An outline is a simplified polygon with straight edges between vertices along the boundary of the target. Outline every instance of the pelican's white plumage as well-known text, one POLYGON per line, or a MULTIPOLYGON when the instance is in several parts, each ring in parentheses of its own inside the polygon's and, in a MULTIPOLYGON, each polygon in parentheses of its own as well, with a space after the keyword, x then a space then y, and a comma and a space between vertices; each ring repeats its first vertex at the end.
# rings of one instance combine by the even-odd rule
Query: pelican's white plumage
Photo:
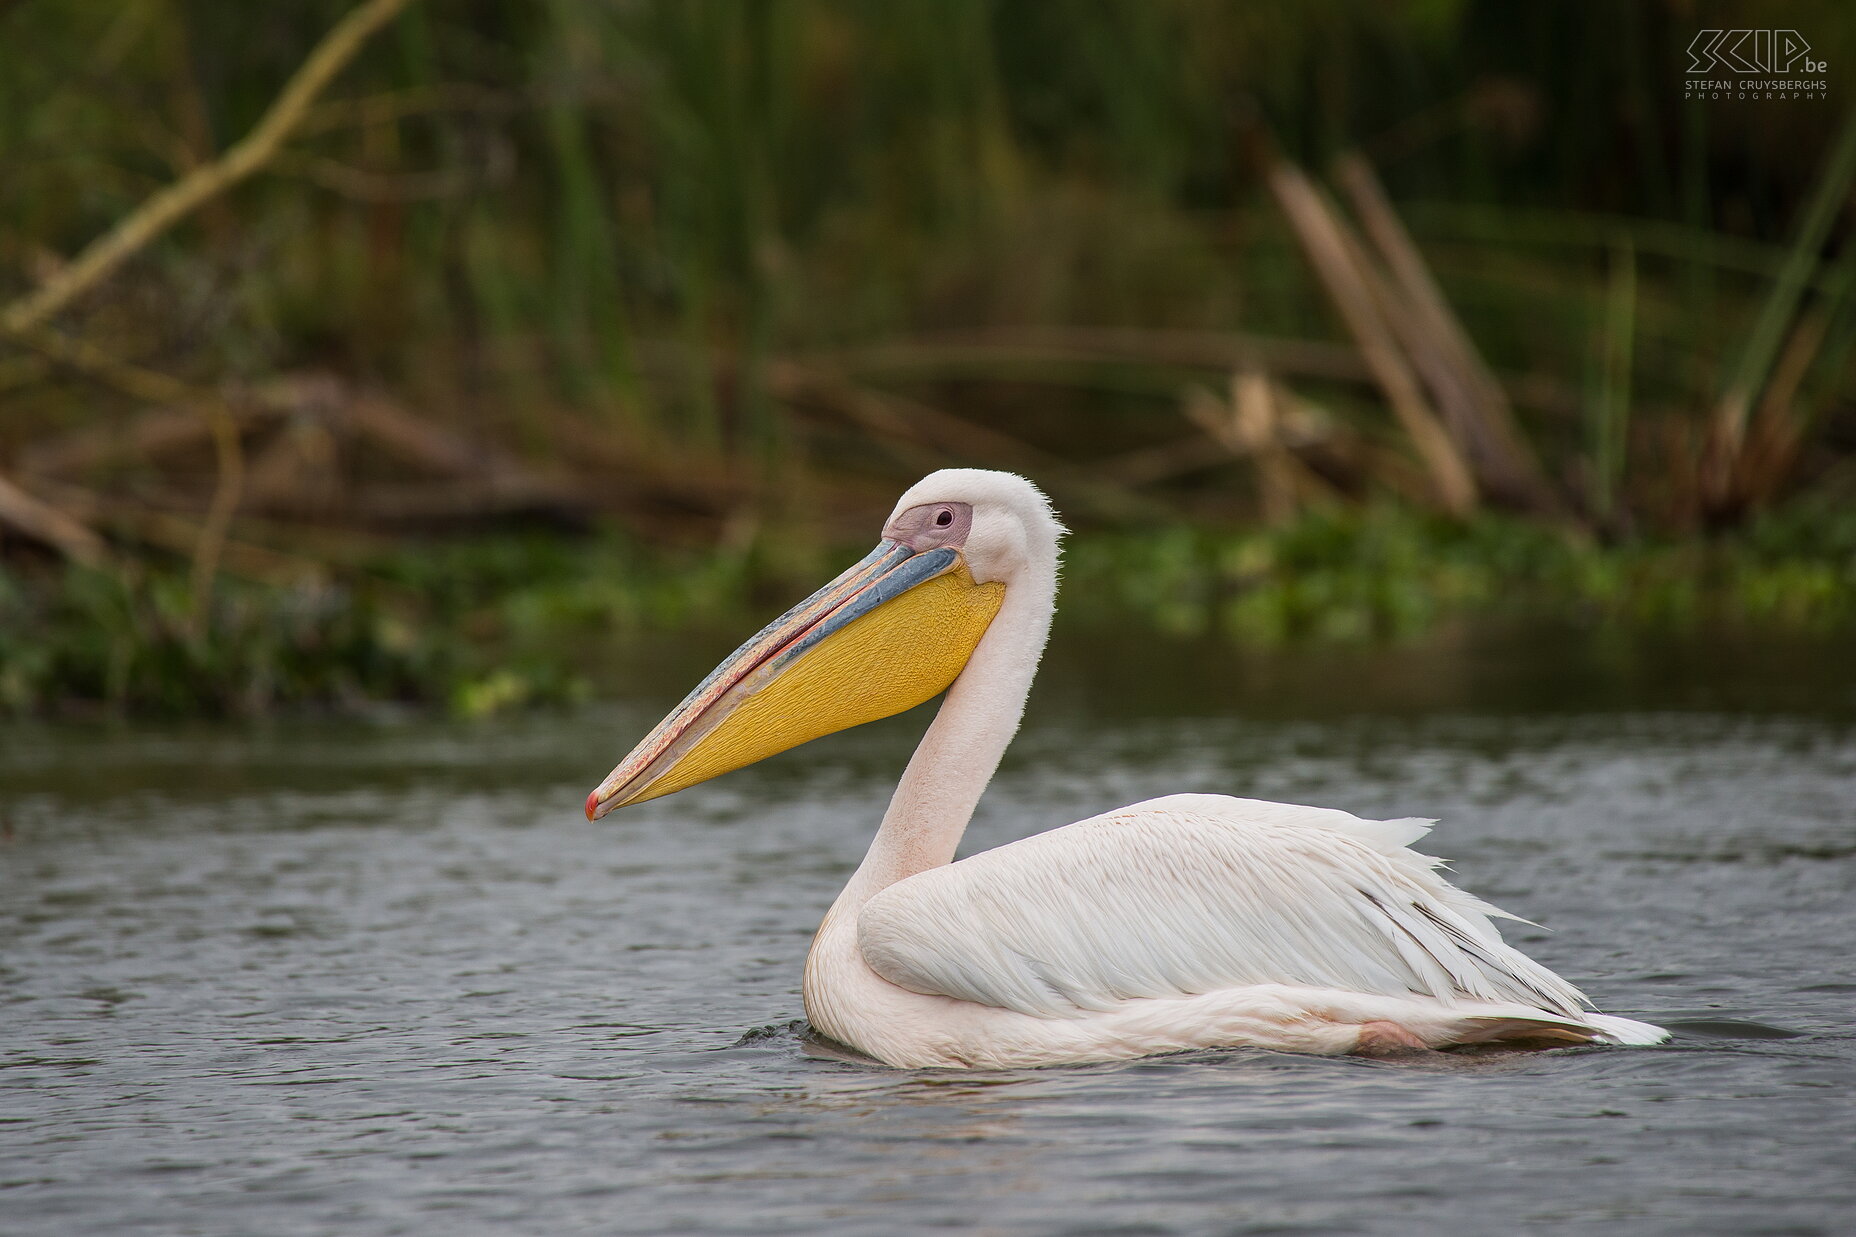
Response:
POLYGON ((1488 916, 1502 913, 1450 885, 1403 843, 1428 828, 1428 821, 1369 822, 1339 811, 1206 795, 1182 794, 1140 803, 910 877, 873 896, 858 917, 858 951, 880 976, 903 987, 1048 1018, 1073 1018, 1110 1010, 1132 998, 1173 998, 1274 983, 1392 996, 1527 1005, 1562 1018, 1577 1018, 1583 997, 1575 988, 1503 943, 1488 916))
MULTIPOLYGON (((1433 859, 1409 850, 1431 821, 1368 821, 1340 811, 1202 794, 1179 794, 1132 805, 954 862, 955 848, 1018 723, 1052 621, 1061 528, 1043 495, 1019 476, 950 469, 924 478, 899 501, 878 553, 957 552, 975 590, 1002 584, 1003 594, 905 772, 865 859, 826 917, 807 960, 804 994, 808 1017, 821 1032, 896 1066, 1002 1067, 1125 1058, 1190 1048, 1245 1045, 1320 1053, 1499 1041, 1646 1044, 1666 1037, 1658 1027, 1592 1012, 1577 988, 1504 943, 1491 917, 1514 918, 1449 884, 1433 859)), ((589 798, 589 816, 641 798, 703 740, 692 740, 709 699, 693 695, 589 798)), ((785 664, 764 668, 768 648, 800 649, 817 616, 804 604, 747 645, 704 686, 726 704, 734 666, 756 690, 785 664)), ((863 587, 858 615, 905 594, 895 575, 863 587)), ((817 596, 833 607, 860 579, 857 567, 817 596)), ((894 664, 885 660, 852 677, 882 683, 894 664)))

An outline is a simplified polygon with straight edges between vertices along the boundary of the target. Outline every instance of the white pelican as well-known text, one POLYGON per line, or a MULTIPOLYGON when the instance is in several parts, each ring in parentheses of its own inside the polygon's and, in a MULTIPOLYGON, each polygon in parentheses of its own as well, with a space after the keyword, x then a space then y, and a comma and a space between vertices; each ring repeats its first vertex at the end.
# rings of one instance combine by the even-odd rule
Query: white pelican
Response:
POLYGON ((671 793, 824 735, 906 710, 946 690, 946 698, 904 772, 867 855, 823 920, 804 967, 804 1012, 819 1032, 896 1067, 1013 1067, 1120 1059, 1188 1049, 1247 1045, 1324 1054, 1475 1044, 1656 1043, 1667 1033, 1641 1022, 1592 1012, 1578 989, 1503 942, 1490 916, 1511 917, 1446 882, 1433 859, 1408 850, 1432 822, 1363 820, 1343 811, 1188 793, 1142 802, 954 862, 956 847, 1018 724, 1052 622, 1062 527, 1040 490, 1015 474, 964 469, 935 472, 904 493, 871 554, 739 648, 641 742, 587 798, 587 817, 671 793))

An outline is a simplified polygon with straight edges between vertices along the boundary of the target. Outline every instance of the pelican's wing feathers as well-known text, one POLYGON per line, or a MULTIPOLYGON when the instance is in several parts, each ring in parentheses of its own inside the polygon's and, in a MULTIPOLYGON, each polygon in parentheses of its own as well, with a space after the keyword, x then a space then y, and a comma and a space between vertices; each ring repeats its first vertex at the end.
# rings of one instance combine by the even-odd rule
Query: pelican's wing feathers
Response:
POLYGON ((912 876, 878 893, 860 912, 857 943, 876 972, 904 988, 1045 1017, 1072 1017, 1135 997, 1177 997, 1257 984, 1290 984, 1377 994, 1518 1003, 1577 1018, 1585 999, 1574 987, 1504 943, 1489 917, 1505 913, 1453 887, 1435 871, 1438 861, 1406 849, 1429 829, 1429 821, 1367 821, 1341 811, 1208 795, 1178 795, 1137 804, 912 876))

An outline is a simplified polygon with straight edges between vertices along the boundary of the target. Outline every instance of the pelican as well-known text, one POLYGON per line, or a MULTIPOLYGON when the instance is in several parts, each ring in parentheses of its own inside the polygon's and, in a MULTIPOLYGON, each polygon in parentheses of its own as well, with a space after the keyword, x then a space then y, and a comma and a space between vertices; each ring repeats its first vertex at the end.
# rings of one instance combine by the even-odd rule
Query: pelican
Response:
POLYGON ((1593 1012, 1579 989, 1503 942, 1491 917, 1516 918, 1454 887, 1437 872, 1439 861, 1409 850, 1433 821, 1362 819, 1343 811, 1204 794, 1176 794, 1135 804, 954 862, 956 848, 1018 725, 1053 619, 1062 526, 1042 492, 1012 473, 956 468, 933 473, 904 493, 869 555, 745 643, 691 693, 587 797, 588 819, 686 788, 817 738, 947 695, 904 772, 866 855, 818 929, 804 968, 803 1008, 816 1031, 893 1067, 1002 1068, 1102 1061, 1203 1048, 1247 1046, 1317 1054, 1373 1053, 1464 1045, 1649 1044, 1667 1038, 1661 1027, 1593 1012))

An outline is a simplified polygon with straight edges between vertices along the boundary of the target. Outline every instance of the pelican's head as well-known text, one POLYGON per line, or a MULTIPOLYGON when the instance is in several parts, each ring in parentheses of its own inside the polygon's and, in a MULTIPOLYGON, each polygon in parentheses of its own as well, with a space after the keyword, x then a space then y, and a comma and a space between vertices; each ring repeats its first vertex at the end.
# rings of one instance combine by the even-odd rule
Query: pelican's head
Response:
POLYGON ((903 494, 869 555, 738 648, 639 743, 586 800, 589 820, 619 808, 672 793, 831 733, 905 711, 943 692, 958 677, 1012 588, 1033 580, 1054 581, 1056 545, 1062 530, 1043 495, 1029 481, 1010 473, 955 468, 932 473, 903 494))

